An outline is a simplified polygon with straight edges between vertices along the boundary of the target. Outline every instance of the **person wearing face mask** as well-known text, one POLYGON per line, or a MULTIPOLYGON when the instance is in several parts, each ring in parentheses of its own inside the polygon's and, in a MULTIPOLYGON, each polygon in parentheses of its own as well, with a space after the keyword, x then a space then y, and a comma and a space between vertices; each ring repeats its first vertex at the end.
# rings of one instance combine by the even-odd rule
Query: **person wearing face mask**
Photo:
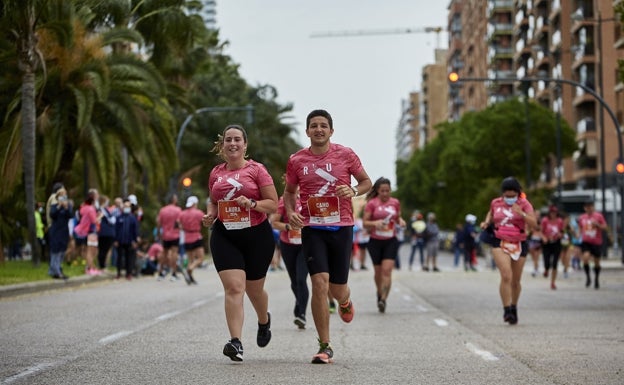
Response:
POLYGON ((61 186, 54 195, 49 214, 51 219, 51 224, 48 230, 50 254, 50 266, 48 272, 49 275, 56 279, 67 279, 68 277, 62 272, 62 263, 70 241, 70 233, 68 224, 74 214, 73 204, 68 198, 66 190, 61 186))
POLYGON ((123 203, 122 215, 117 218, 115 226, 115 241, 114 245, 117 249, 117 279, 121 278, 122 263, 125 262, 126 279, 131 281, 133 270, 135 265, 136 251, 139 240, 138 226, 138 222, 136 218, 132 213, 131 202, 126 198, 123 203))
POLYGON ((518 320, 517 306, 521 291, 521 286, 520 282, 524 265, 528 251, 526 228, 536 228, 537 220, 532 205, 526 198, 521 196, 522 191, 520 183, 513 177, 508 177, 503 180, 501 187, 502 196, 492 199, 490 207, 485 219, 481 224, 481 229, 486 229, 490 223, 493 224, 495 237, 492 242, 492 254, 501 277, 499 291, 504 310, 503 320, 511 325, 516 324, 518 320))
POLYGON ((115 240, 115 230, 116 216, 112 211, 109 198, 102 194, 99 198, 99 204, 100 206, 99 210, 101 217, 100 225, 98 229, 98 262, 100 269, 105 269, 107 256, 112 247, 115 240))

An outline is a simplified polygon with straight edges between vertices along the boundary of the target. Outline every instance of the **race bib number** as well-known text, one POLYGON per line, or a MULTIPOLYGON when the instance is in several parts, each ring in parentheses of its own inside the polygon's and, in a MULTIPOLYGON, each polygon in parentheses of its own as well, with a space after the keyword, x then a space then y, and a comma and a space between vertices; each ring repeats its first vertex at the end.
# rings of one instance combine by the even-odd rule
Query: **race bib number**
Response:
POLYGON ((513 260, 516 261, 520 258, 521 250, 521 243, 519 242, 513 242, 501 240, 501 244, 500 245, 503 251, 509 255, 510 255, 513 260))
POLYGON ((289 243, 298 245, 302 244, 301 230, 299 229, 292 229, 288 231, 287 232, 287 236, 289 243))
POLYGON ((391 221, 383 225, 383 227, 379 229, 375 228, 373 233, 380 237, 385 238, 392 238, 394 235, 394 227, 395 223, 391 221))
POLYGON ((323 196, 324 197, 310 197, 307 203, 310 216, 309 222, 311 225, 336 223, 340 222, 339 199, 335 196, 331 196, 327 197, 323 196))
POLYGON ((218 217, 227 230, 236 230, 251 227, 250 213, 250 209, 239 206, 235 201, 226 201, 222 200, 218 202, 218 217))

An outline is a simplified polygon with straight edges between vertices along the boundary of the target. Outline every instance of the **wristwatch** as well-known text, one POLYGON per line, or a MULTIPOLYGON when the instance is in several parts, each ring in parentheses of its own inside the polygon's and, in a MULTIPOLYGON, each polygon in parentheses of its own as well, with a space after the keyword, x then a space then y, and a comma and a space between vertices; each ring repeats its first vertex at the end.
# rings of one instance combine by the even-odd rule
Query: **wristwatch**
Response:
POLYGON ((285 224, 285 229, 286 231, 290 231, 291 229, 291 228, 289 224, 285 224))
POLYGON ((257 205, 257 201, 253 199, 250 199, 250 208, 254 209, 254 207, 255 209, 257 205))
POLYGON ((357 197, 359 193, 359 192, 356 186, 351 186, 352 189, 354 193, 354 197, 357 197))

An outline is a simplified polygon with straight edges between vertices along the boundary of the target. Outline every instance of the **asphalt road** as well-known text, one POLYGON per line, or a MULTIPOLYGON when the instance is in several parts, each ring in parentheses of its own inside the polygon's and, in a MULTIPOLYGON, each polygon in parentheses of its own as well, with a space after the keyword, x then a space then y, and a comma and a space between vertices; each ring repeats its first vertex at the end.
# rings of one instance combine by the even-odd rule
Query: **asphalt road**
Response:
MULTIPOLYGON (((318 348, 312 321, 306 330, 298 330, 292 320, 293 297, 286 272, 270 272, 267 279, 273 323, 273 339, 265 349, 255 346, 256 318, 247 299, 243 342, 245 350, 243 363, 234 363, 222 354, 222 347, 228 338, 223 309, 223 291, 215 271, 210 267, 195 273, 200 285, 188 286, 183 282, 158 282, 150 276, 130 281, 101 280, 55 290, 46 287, 19 295, 4 296, 0 301, 0 384, 327 384, 624 384, 624 270, 615 261, 603 270, 601 290, 585 289, 583 273, 572 273, 569 279, 559 279, 557 291, 550 290, 548 280, 525 273, 519 309, 520 324, 511 326, 502 322, 502 309, 498 295, 498 273, 480 265, 480 272, 466 272, 452 268, 450 255, 443 253, 440 259, 441 273, 401 270, 394 273, 393 286, 386 313, 377 313, 372 271, 352 272, 350 280, 356 312, 352 324, 344 324, 336 314, 331 317, 332 344, 335 352, 334 363, 330 365, 312 365, 309 361, 318 348)), ((408 249, 401 249, 404 260, 408 249)))

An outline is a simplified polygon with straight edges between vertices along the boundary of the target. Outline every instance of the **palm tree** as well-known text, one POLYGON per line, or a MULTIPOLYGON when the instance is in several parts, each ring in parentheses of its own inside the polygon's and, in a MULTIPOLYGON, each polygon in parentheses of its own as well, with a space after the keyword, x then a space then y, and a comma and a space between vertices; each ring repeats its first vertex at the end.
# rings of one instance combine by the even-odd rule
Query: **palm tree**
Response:
MULTIPOLYGON (((2 11, 1 20, 3 27, 9 29, 16 49, 17 65, 22 75, 21 80, 21 91, 19 119, 13 120, 21 123, 21 158, 26 201, 26 212, 28 231, 28 238, 33 250, 33 263, 37 266, 40 262, 40 252, 36 238, 35 218, 34 214, 35 202, 35 179, 36 113, 35 102, 36 90, 35 79, 37 68, 41 64, 40 55, 37 49, 37 24, 40 19, 37 15, 37 11, 43 8, 48 1, 42 0, 4 0, 2 4, 2 11)), ((12 149, 20 147, 15 138, 12 149)))

